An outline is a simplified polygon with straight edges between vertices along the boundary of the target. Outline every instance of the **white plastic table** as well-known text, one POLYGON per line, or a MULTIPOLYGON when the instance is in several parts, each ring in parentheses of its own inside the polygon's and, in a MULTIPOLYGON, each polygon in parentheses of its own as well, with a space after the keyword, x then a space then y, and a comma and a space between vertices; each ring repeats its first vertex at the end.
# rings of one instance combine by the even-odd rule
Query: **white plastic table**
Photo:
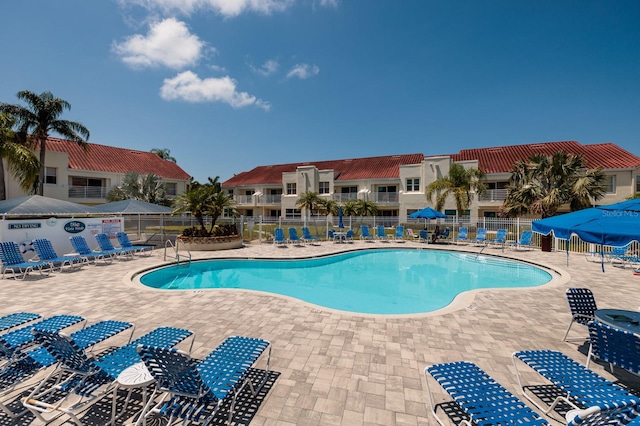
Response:
MULTIPOLYGON (((139 362, 122 371, 117 378, 113 396, 112 407, 112 415, 111 424, 115 424, 115 420, 126 411, 132 390, 138 388, 142 388, 142 404, 143 408, 146 408, 147 400, 147 387, 155 381, 143 362, 139 362), (118 388, 128 389, 128 393, 123 407, 120 413, 117 413, 116 406, 118 388)), ((143 425, 146 425, 146 417, 141 415, 135 425, 139 424, 141 419, 143 425)))

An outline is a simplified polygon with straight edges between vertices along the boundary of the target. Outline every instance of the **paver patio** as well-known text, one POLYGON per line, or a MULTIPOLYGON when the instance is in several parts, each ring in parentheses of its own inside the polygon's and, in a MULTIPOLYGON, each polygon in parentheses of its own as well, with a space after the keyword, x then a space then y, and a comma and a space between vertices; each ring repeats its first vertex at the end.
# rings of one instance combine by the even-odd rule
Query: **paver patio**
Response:
MULTIPOLYGON (((45 278, 22 281, 7 279, 0 281, 0 315, 23 310, 47 315, 69 313, 82 315, 92 322, 104 319, 126 320, 136 324, 136 336, 163 325, 188 328, 196 333, 193 355, 202 358, 228 335, 244 335, 266 339, 272 342, 271 368, 279 374, 250 425, 436 425, 428 411, 426 388, 422 371, 429 364, 458 360, 473 361, 510 390, 517 394, 517 384, 510 353, 523 349, 557 349, 581 362, 585 361, 586 347, 561 341, 570 318, 564 292, 567 287, 590 287, 600 307, 640 310, 640 277, 633 276, 632 271, 607 265, 603 274, 599 264, 586 261, 583 256, 571 254, 569 267, 564 253, 521 252, 505 251, 503 255, 546 264, 561 274, 553 282, 540 288, 479 291, 460 299, 457 305, 436 313, 406 316, 360 315, 329 310, 286 297, 239 290, 162 291, 149 289, 129 282, 132 272, 163 263, 162 250, 156 250, 152 256, 114 262, 110 265, 88 266, 77 272, 57 273, 45 278)), ((365 247, 434 248, 417 242, 356 242, 352 244, 321 243, 317 245, 276 247, 271 244, 251 244, 242 249, 220 252, 198 253, 193 257, 289 257, 308 256, 365 247)), ((435 248, 479 251, 475 246, 443 246, 435 248)), ((597 364, 592 364, 593 369, 610 379, 617 379, 597 364)), ((575 325, 572 334, 587 333, 583 327, 575 325)), ((502 255, 499 249, 485 249, 486 254, 502 255)), ((26 416, 19 424, 39 424, 26 416)), ((1 412, 0 425, 12 424, 1 412)))

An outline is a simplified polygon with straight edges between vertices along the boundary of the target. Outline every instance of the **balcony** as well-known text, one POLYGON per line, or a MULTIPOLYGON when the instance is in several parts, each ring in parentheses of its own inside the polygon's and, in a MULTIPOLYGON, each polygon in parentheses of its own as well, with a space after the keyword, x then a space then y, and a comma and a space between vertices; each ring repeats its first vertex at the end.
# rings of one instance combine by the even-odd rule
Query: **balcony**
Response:
POLYGON ((334 193, 333 196, 333 200, 339 203, 352 200, 356 200, 357 198, 357 193, 334 193))
POLYGON ((262 202, 263 204, 270 205, 280 205, 281 203, 282 195, 280 194, 269 194, 265 196, 259 198, 259 203, 262 202))
POLYGON ((235 202, 239 205, 253 205, 253 195, 235 195, 234 198, 235 202))
POLYGON ((502 202, 506 199, 507 191, 506 189, 489 189, 491 190, 486 190, 483 194, 478 197, 478 201, 483 202, 502 202))
POLYGON ((398 204, 399 200, 399 193, 395 192, 377 192, 374 196, 374 201, 378 204, 398 204))
POLYGON ((105 199, 107 194, 111 188, 102 186, 103 187, 95 186, 70 186, 69 188, 68 197, 71 198, 99 199, 105 199))

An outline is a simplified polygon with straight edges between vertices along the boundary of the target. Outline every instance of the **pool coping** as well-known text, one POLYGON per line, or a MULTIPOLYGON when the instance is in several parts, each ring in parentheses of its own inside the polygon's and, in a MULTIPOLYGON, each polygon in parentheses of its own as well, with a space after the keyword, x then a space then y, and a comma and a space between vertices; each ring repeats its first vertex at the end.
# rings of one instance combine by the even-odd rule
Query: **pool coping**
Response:
POLYGON ((438 250, 472 254, 478 256, 485 256, 520 262, 543 269, 551 275, 551 280, 544 284, 532 287, 507 287, 474 289, 460 293, 445 307, 429 312, 405 314, 380 314, 364 313, 334 309, 314 304, 292 296, 258 290, 221 288, 201 289, 175 289, 169 292, 165 289, 156 289, 144 285, 136 278, 146 272, 175 264, 175 262, 164 261, 156 265, 131 271, 124 276, 122 282, 139 290, 162 293, 169 296, 172 292, 181 293, 188 292, 197 293, 213 291, 219 291, 246 292, 250 294, 257 294, 269 297, 276 297, 296 302, 308 307, 315 313, 329 312, 334 314, 378 318, 414 318, 435 317, 463 310, 475 310, 474 300, 480 292, 501 291, 527 291, 565 285, 572 279, 568 271, 543 262, 537 262, 503 254, 477 252, 457 246, 429 247, 392 247, 343 248, 330 253, 303 256, 287 257, 243 256, 208 257, 198 258, 190 262, 196 262, 214 260, 294 260, 317 259, 350 252, 377 250, 438 250))

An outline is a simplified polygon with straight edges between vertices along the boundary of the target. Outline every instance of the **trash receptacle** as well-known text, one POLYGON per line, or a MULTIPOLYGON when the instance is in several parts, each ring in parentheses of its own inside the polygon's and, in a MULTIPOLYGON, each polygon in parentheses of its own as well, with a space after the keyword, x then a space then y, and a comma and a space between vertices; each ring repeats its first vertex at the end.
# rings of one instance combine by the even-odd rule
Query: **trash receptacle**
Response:
POLYGON ((541 238, 541 251, 546 252, 551 252, 552 244, 552 240, 551 235, 542 235, 541 238))

